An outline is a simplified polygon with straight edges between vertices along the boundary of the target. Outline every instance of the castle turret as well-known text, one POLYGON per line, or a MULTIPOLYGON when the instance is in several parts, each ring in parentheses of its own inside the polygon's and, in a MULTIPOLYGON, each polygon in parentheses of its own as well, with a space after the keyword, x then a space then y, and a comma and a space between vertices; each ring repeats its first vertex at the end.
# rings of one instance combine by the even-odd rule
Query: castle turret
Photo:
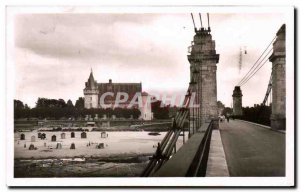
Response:
POLYGON ((235 89, 234 89, 232 97, 233 97, 233 115, 236 116, 241 116, 242 114, 242 92, 240 88, 240 86, 235 86, 235 89))
POLYGON ((93 71, 91 69, 91 72, 87 82, 85 84, 84 92, 85 104, 84 102, 85 108, 98 108, 98 101, 99 95, 98 97, 99 92, 97 83, 94 79, 93 75, 93 71))

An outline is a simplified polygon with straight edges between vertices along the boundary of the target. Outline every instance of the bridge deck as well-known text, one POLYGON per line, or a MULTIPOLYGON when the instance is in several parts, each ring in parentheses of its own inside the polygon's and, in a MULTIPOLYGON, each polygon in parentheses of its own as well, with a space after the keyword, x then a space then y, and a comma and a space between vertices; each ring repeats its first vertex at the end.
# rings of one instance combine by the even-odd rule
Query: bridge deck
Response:
POLYGON ((226 122, 220 123, 220 130, 221 136, 229 171, 230 176, 285 176, 285 134, 260 127, 260 126, 236 120, 230 120, 229 124, 226 122))

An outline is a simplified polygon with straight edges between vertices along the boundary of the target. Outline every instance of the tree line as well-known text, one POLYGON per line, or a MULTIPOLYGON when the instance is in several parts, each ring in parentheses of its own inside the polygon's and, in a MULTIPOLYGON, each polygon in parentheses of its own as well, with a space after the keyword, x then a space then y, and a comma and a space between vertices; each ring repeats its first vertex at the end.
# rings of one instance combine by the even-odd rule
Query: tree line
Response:
MULTIPOLYGON (((71 100, 69 100, 66 102, 62 99, 58 99, 38 98, 35 107, 31 108, 26 104, 19 100, 14 100, 14 118, 17 119, 23 118, 54 119, 58 120, 64 118, 84 118, 88 115, 95 117, 97 113, 98 118, 102 118, 105 114, 108 117, 112 117, 113 115, 117 118, 131 118, 138 119, 141 114, 139 108, 105 108, 97 108, 88 109, 84 108, 84 97, 79 97, 76 101, 74 106, 71 100)), ((157 101, 152 104, 152 109, 153 115, 155 119, 169 119, 169 106, 160 107, 161 101, 157 101)))
POLYGON ((268 106, 260 104, 256 104, 252 107, 242 107, 242 112, 243 112, 242 116, 233 116, 233 109, 229 107, 225 107, 225 106, 222 102, 218 101, 217 103, 220 114, 226 116, 230 116, 230 117, 244 120, 261 124, 270 126, 271 106, 272 105, 268 106))
POLYGON ((243 113, 242 116, 231 116, 234 118, 240 119, 265 125, 270 126, 271 108, 272 108, 271 105, 269 106, 264 105, 260 104, 261 105, 256 104, 252 107, 243 107, 242 109, 243 113))
POLYGON ((56 120, 64 118, 73 118, 77 119, 86 117, 86 115, 91 115, 91 117, 95 117, 97 113, 98 118, 102 118, 104 114, 108 117, 112 117, 114 114, 116 118, 131 118, 137 119, 140 115, 140 111, 134 108, 130 109, 118 108, 110 109, 112 108, 102 109, 88 109, 84 108, 84 97, 79 97, 76 101, 74 106, 71 100, 69 100, 66 102, 62 99, 56 99, 38 98, 35 107, 29 108, 26 104, 24 105, 22 101, 18 100, 14 100, 14 115, 15 119, 23 118, 54 119, 56 120))

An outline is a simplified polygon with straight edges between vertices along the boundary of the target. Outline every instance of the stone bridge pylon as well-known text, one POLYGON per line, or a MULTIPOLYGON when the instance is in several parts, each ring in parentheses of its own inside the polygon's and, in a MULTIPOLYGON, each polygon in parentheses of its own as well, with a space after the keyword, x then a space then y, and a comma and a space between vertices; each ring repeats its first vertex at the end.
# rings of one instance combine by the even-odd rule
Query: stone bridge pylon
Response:
POLYGON ((236 116, 242 116, 243 112, 242 114, 242 95, 243 97, 242 92, 240 86, 235 86, 232 97, 233 97, 233 115, 236 116))
POLYGON ((277 36, 275 41, 273 44, 273 52, 269 59, 272 63, 272 105, 271 124, 271 128, 277 130, 286 128, 286 73, 285 75, 286 69, 286 48, 285 44, 286 28, 284 23, 279 30, 276 35, 277 36))
MULTIPOLYGON (((217 85, 216 78, 217 64, 219 60, 219 54, 216 54, 215 46, 215 42, 212 38, 210 27, 206 28, 200 28, 198 31, 195 27, 195 34, 193 39, 192 44, 189 48, 188 60, 190 64, 190 86, 189 88, 191 91, 196 93, 196 103, 200 105, 200 106, 197 112, 200 115, 194 115, 200 118, 198 126, 200 126, 206 121, 218 118, 217 97, 217 85)), ((193 115, 193 111, 189 114, 193 115)))

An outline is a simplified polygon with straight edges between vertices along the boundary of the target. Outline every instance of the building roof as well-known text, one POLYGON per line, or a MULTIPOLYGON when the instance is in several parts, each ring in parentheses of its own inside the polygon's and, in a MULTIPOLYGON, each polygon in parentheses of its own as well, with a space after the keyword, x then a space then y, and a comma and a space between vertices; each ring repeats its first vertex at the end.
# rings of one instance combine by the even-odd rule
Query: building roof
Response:
POLYGON ((99 101, 102 94, 109 92, 111 92, 115 95, 113 97, 109 95, 105 97, 105 103, 107 104, 114 103, 116 99, 117 93, 121 94, 121 99, 124 99, 124 96, 122 96, 122 93, 126 93, 128 94, 128 98, 127 102, 123 102, 122 104, 128 104, 133 99, 134 95, 138 92, 142 92, 142 83, 113 83, 111 79, 106 83, 96 83, 98 82, 94 80, 92 69, 88 80, 85 84, 85 89, 83 90, 98 90, 99 101))
POLYGON ((92 68, 90 74, 90 75, 88 79, 88 80, 85 85, 87 87, 85 88, 96 89, 97 87, 97 82, 94 80, 92 68))

